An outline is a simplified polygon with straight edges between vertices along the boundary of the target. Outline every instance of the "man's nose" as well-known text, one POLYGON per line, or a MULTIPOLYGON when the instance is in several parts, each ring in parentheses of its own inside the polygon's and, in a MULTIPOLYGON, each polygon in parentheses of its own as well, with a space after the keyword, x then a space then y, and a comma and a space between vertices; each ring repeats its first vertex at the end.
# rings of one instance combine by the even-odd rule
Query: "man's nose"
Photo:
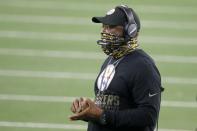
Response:
POLYGON ((109 28, 107 27, 103 27, 103 32, 108 33, 109 33, 109 28))

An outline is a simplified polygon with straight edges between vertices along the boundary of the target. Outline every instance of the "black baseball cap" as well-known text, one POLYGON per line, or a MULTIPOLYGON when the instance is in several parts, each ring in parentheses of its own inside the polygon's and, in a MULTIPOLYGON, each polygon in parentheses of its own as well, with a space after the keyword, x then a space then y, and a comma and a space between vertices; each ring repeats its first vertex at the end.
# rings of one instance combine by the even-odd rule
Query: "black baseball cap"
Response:
MULTIPOLYGON (((119 6, 115 7, 115 8, 108 11, 104 17, 92 17, 92 22, 97 23, 102 23, 108 25, 118 25, 125 26, 125 23, 128 22, 127 17, 123 10, 121 10, 121 9, 117 7, 119 6)), ((140 22, 139 18, 136 13, 135 13, 133 9, 129 8, 131 11, 133 15, 135 22, 137 25, 137 29, 139 32, 140 28, 140 22)))

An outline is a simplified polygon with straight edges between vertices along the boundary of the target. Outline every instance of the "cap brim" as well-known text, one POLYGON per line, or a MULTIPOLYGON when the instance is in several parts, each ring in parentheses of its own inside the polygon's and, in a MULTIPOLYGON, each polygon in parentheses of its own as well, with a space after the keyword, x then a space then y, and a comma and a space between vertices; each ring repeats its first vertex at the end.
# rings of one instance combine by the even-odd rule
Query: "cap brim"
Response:
POLYGON ((92 22, 97 23, 102 23, 101 20, 103 17, 92 17, 92 22))
POLYGON ((104 17, 92 17, 92 22, 97 23, 103 23, 104 21, 104 17))
POLYGON ((108 25, 119 25, 110 19, 106 17, 92 17, 92 22, 97 23, 102 23, 108 25))

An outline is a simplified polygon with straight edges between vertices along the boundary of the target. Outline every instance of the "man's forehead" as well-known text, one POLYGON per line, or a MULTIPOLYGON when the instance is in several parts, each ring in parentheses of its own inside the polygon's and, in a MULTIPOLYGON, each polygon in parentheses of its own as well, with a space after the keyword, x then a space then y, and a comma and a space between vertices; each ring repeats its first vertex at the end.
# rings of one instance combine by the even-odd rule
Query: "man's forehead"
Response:
POLYGON ((123 26, 119 25, 112 25, 102 24, 103 27, 108 27, 119 28, 123 28, 123 26))

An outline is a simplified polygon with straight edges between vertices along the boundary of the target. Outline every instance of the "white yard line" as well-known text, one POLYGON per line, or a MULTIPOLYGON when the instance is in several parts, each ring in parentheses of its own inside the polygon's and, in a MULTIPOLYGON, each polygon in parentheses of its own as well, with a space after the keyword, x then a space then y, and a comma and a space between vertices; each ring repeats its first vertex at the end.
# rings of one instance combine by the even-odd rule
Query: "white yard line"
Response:
MULTIPOLYGON (((64 58, 81 59, 89 59, 96 60, 101 59, 101 60, 105 59, 106 56, 102 53, 96 52, 90 52, 72 51, 61 51, 45 50, 27 49, 19 49, 21 48, 16 49, 4 48, 0 48, 0 55, 20 56, 24 56, 41 57, 58 58, 64 58)), ((195 64, 197 64, 197 57, 193 56, 180 56, 162 55, 151 55, 157 62, 161 62, 178 63, 195 64)))
MULTIPOLYGON (((27 23, 46 24, 54 24, 73 25, 87 25, 85 26, 91 25, 95 26, 96 25, 91 22, 90 18, 80 17, 70 17, 52 16, 40 16, 24 15, 4 14, 0 14, 0 22, 14 22, 27 23)), ((145 28, 149 28, 154 29, 152 28, 165 29, 169 29, 186 30, 197 30, 196 22, 182 21, 176 22, 178 21, 165 21, 157 20, 155 21, 151 20, 143 20, 142 23, 142 27, 145 28)))
MULTIPOLYGON (((38 32, 16 31, 2 31, 1 29, 0 33, 0 37, 8 38, 12 38, 27 39, 33 39, 50 40, 62 40, 66 41, 67 40, 79 41, 83 41, 98 40, 97 35, 90 34, 74 33, 56 33, 42 32, 38 32)), ((98 36, 99 38, 99 33, 98 36)))
MULTIPOLYGON (((63 10, 78 11, 101 11, 106 10, 106 11, 111 7, 112 9, 111 4, 105 4, 105 5, 97 3, 97 4, 90 3, 84 2, 85 3, 80 3, 80 8, 76 8, 76 3, 72 2, 67 3, 65 2, 45 1, 47 2, 39 1, 11 1, 13 2, 7 1, 2 1, 1 4, 1 6, 7 6, 21 8, 25 8, 30 9, 28 8, 39 9, 47 9, 56 10, 60 10, 65 11, 63 10)), ((164 6, 158 5, 145 5, 139 4, 141 5, 136 5, 134 6, 137 11, 144 14, 150 13, 153 14, 180 14, 193 15, 197 14, 195 10, 196 10, 196 8, 191 6, 184 6, 186 7, 180 6, 172 6, 168 5, 164 6)))
MULTIPOLYGON (((41 123, 25 122, 16 122, 4 121, 0 121, 0 127, 9 127, 24 128, 40 128, 55 129, 65 129, 80 130, 85 130, 87 129, 87 125, 83 125, 71 124, 63 124, 47 123, 41 123)), ((175 129, 159 129, 159 131, 191 131, 193 130, 189 130, 175 129)))
POLYGON ((175 101, 163 101, 161 102, 162 106, 167 107, 177 107, 182 108, 180 107, 185 108, 197 108, 197 102, 189 102, 175 101))
MULTIPOLYGON (((101 36, 95 34, 85 33, 64 33, 58 32, 54 33, 44 32, 39 32, 21 31, 16 31, 0 30, 0 37, 5 38, 11 38, 24 39, 43 40, 59 40, 68 41, 66 40, 75 41, 96 41, 101 36)), ((181 45, 192 46, 192 45, 196 46, 197 44, 197 38, 193 37, 188 38, 167 36, 140 36, 139 38, 139 42, 142 43, 160 44, 171 45, 181 45)))
POLYGON ((153 58, 154 59, 158 62, 162 62, 175 63, 184 63, 193 64, 197 64, 197 56, 179 56, 165 55, 151 55, 153 58))
POLYGON ((64 102, 69 103, 73 102, 74 99, 78 97, 68 97, 64 96, 66 97, 62 96, 41 96, 25 95, 16 95, 4 94, 0 94, 0 100, 4 100, 19 101, 28 101, 43 102, 64 102))
MULTIPOLYGON (((74 99, 78 97, 57 96, 42 96, 26 95, 21 95, 5 94, 0 94, 0 100, 4 100, 17 101, 24 101, 41 102, 62 102, 69 103, 73 102, 74 99)), ((176 101, 162 101, 161 103, 163 107, 171 107, 188 108, 197 108, 197 102, 192 102, 188 101, 190 102, 176 101)), ((93 99, 92 97, 91 99, 93 99)))
POLYGON ((162 83, 175 84, 180 84, 193 85, 197 85, 197 78, 187 78, 173 77, 162 77, 162 83))
POLYGON ((165 14, 172 15, 193 15, 197 14, 197 12, 194 12, 194 10, 196 10, 195 6, 191 7, 193 6, 179 6, 165 5, 167 6, 163 5, 141 5, 143 4, 134 6, 135 7, 134 9, 138 12, 142 14, 158 14, 167 15, 165 14), (186 7, 185 9, 188 11, 184 11, 184 7, 186 7))
POLYGON ((156 21, 150 20, 142 20, 141 23, 142 28, 141 26, 141 28, 159 29, 175 30, 185 30, 183 31, 191 30, 191 31, 193 30, 197 30, 197 25, 194 23, 196 23, 195 21, 191 22, 181 21, 182 22, 178 21, 175 21, 171 20, 167 21, 163 20, 164 21, 158 20, 154 20, 156 21), (187 24, 190 24, 188 27, 187 24))
POLYGON ((193 130, 188 130, 176 129, 159 129, 159 131, 191 131, 193 130))
POLYGON ((0 48, 0 55, 10 55, 21 56, 25 56, 42 57, 46 57, 63 58, 70 58, 74 59, 72 58, 81 59, 91 59, 95 60, 102 59, 102 60, 106 57, 103 53, 91 52, 72 51, 58 51, 46 50, 42 50, 26 49, 14 49, 4 48, 0 48))
POLYGON ((5 22, 12 22, 29 23, 46 24, 61 24, 65 25, 69 24, 76 25, 93 25, 93 24, 90 20, 90 18, 78 17, 69 17, 53 16, 40 16, 32 15, 34 16, 28 15, 20 15, 14 14, 16 15, 10 14, 0 14, 0 21, 5 22))
POLYGON ((41 128, 56 129, 66 129, 79 130, 83 130, 87 129, 87 126, 85 125, 64 124, 47 123, 40 123, 24 122, 14 122, 4 121, 0 121, 0 126, 3 127, 10 127, 25 128, 41 128))
POLYGON ((8 76, 12 77, 10 76, 17 77, 26 77, 43 78, 58 78, 69 79, 73 79, 90 80, 94 80, 96 78, 96 74, 92 73, 81 73, 65 72, 55 72, 39 71, 35 71, 19 70, 1 70, 0 68, 0 76, 8 76))
MULTIPOLYGON (((0 69, 0 76, 13 77, 23 77, 40 78, 53 78, 70 79, 88 80, 95 80, 97 74, 93 73, 83 73, 65 72, 55 72, 43 71, 39 71, 21 70, 8 70, 0 69)), ((197 78, 193 78, 175 77, 162 77, 162 83, 175 84, 180 84, 193 85, 197 85, 197 78)))

